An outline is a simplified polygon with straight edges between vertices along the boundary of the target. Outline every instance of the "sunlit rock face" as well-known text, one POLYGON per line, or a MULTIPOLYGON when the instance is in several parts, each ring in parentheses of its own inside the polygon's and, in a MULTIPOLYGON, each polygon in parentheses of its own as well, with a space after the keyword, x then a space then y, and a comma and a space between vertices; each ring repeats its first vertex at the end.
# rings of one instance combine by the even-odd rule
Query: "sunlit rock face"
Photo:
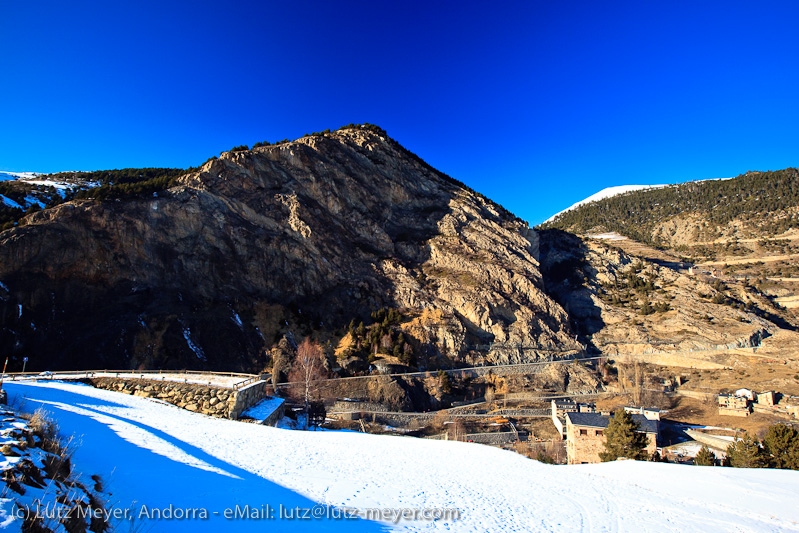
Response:
POLYGON ((0 234, 1 348, 15 359, 30 355, 33 368, 97 367, 102 368, 205 368, 257 371, 263 369, 271 347, 286 335, 296 340, 311 334, 334 349, 352 319, 369 321, 370 312, 383 307, 400 309, 407 320, 403 326, 422 366, 525 362, 577 347, 564 309, 545 294, 538 262, 537 234, 501 207, 438 172, 379 131, 350 129, 251 150, 225 153, 182 178, 178 186, 144 199, 72 202, 29 216, 23 225, 0 234))

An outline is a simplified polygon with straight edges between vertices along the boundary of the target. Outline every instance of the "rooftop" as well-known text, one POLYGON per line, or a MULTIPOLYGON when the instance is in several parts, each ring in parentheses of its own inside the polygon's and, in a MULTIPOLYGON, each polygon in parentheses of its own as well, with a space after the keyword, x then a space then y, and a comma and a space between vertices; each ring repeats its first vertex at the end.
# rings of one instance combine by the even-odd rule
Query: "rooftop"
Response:
MULTIPOLYGON (((580 426, 598 428, 607 428, 610 417, 596 413, 575 413, 571 412, 566 414, 567 421, 573 425, 580 426)), ((642 415, 634 414, 631 416, 644 433, 658 433, 658 427, 656 422, 648 419, 642 415)))

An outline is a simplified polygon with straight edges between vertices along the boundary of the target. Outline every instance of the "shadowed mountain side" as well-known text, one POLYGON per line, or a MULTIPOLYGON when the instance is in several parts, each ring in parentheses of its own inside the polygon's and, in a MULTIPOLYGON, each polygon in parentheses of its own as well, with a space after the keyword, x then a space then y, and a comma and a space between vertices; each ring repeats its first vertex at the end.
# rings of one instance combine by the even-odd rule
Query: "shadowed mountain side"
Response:
POLYGON ((601 309, 597 306, 592 297, 592 292, 586 287, 586 280, 596 276, 596 272, 588 260, 588 251, 582 240, 575 235, 561 230, 539 230, 541 268, 549 295, 563 307, 569 315, 572 328, 580 337, 581 343, 591 346, 591 336, 601 330, 604 326, 601 309))

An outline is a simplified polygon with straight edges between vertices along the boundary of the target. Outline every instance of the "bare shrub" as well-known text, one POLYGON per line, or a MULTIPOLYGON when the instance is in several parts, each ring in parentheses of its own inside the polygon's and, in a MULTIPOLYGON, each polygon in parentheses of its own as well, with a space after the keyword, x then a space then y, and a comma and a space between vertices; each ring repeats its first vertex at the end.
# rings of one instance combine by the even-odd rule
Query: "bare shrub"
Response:
POLYGON ((52 441, 57 440, 58 431, 59 429, 57 424, 48 418, 45 411, 40 408, 35 411, 28 421, 28 426, 34 436, 38 437, 43 441, 52 441))
POLYGON ((463 422, 459 419, 455 419, 452 423, 448 424, 447 432, 447 436, 448 440, 462 441, 465 440, 466 431, 463 422))
POLYGON ((289 380, 292 384, 290 391, 295 400, 304 402, 305 426, 307 430, 309 409, 312 399, 319 399, 319 385, 318 381, 326 378, 328 374, 325 365, 325 356, 320 345, 307 338, 299 345, 289 376, 289 380))
POLYGON ((544 463, 555 464, 565 464, 566 460, 566 449, 564 441, 550 440, 548 441, 520 441, 515 444, 515 451, 527 457, 544 463))
POLYGON ((449 415, 444 411, 438 411, 433 418, 431 426, 434 430, 439 431, 443 430, 447 424, 450 420, 449 415))
POLYGON ((493 402, 495 398, 495 392, 494 387, 490 386, 486 388, 486 389, 484 397, 486 402, 489 403, 493 402))

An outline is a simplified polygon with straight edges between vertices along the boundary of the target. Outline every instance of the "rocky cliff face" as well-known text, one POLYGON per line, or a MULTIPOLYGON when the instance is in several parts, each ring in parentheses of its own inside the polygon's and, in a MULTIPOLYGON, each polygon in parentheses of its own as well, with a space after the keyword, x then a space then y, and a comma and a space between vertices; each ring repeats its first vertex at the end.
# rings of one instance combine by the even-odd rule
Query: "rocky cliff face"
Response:
POLYGON ((706 275, 691 274, 688 268, 628 255, 612 245, 599 240, 585 239, 557 230, 547 230, 542 233, 541 262, 551 295, 565 306, 580 338, 605 354, 697 353, 759 346, 762 340, 774 334, 782 327, 794 328, 779 313, 772 303, 746 284, 728 277, 723 280, 706 275))
POLYGON ((30 216, 22 226, 0 233, 0 275, 1 347, 18 367, 23 356, 31 357, 28 368, 111 367, 174 367, 262 370, 271 347, 285 335, 294 339, 311 333, 334 348, 351 319, 367 320, 370 312, 381 307, 400 308, 408 318, 412 345, 426 365, 531 361, 547 354, 576 348, 564 309, 545 294, 537 259, 537 234, 498 206, 435 171, 381 132, 351 129, 242 152, 228 152, 181 179, 178 186, 145 199, 71 202, 30 216))

